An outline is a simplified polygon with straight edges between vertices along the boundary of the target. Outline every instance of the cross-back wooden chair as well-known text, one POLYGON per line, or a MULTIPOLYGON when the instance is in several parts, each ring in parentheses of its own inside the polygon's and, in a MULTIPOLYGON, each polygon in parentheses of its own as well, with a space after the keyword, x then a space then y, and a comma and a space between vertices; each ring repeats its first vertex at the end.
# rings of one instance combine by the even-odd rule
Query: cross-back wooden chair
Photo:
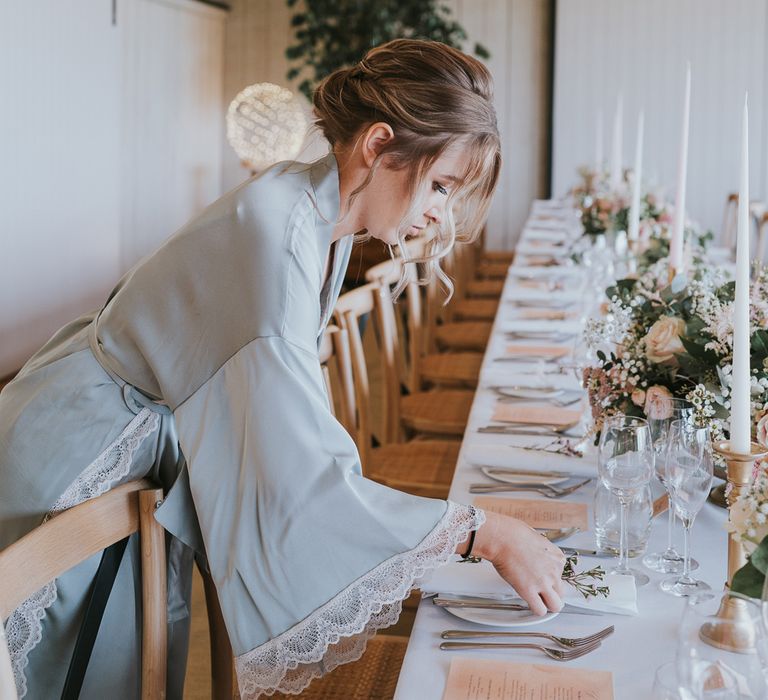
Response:
POLYGON ((429 391, 415 391, 404 396, 401 391, 401 372, 397 359, 400 349, 400 344, 390 286, 377 283, 370 283, 362 287, 351 291, 339 298, 334 312, 337 324, 348 331, 353 353, 358 353, 356 345, 360 344, 359 354, 362 358, 362 340, 357 340, 355 335, 359 330, 358 319, 365 314, 372 314, 379 341, 378 345, 383 365, 382 370, 384 389, 385 429, 380 441, 384 444, 401 441, 404 436, 423 435, 459 438, 463 435, 469 415, 473 398, 473 392, 465 389, 436 389, 429 391))
MULTIPOLYGON (((142 595, 141 693, 144 700, 157 700, 165 697, 167 653, 167 602, 165 545, 164 530, 154 517, 154 512, 164 493, 149 481, 140 480, 125 484, 58 514, 0 552, 0 619, 5 620, 28 597, 76 565, 104 549, 102 560, 87 608, 86 618, 79 634, 62 698, 78 696, 99 624, 86 624, 95 619, 100 622, 128 536, 140 533, 142 595)), ((0 677, 6 684, 9 667, 6 647, 3 642, 5 659, 0 662, 0 677)), ((15 685, 10 691, 3 686, 3 698, 15 698, 15 685)))

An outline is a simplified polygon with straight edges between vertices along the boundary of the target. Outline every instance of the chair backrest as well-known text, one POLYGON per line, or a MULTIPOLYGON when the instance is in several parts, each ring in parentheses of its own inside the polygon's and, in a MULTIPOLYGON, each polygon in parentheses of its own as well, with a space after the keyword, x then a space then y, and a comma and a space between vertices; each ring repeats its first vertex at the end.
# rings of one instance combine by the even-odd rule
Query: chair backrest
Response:
POLYGON ((5 619, 25 600, 48 583, 84 560, 138 531, 141 539, 143 620, 142 635, 142 698, 164 698, 166 683, 167 630, 165 538, 163 528, 154 518, 155 507, 163 499, 163 492, 148 481, 141 480, 122 485, 104 494, 58 514, 0 552, 0 619, 5 619))

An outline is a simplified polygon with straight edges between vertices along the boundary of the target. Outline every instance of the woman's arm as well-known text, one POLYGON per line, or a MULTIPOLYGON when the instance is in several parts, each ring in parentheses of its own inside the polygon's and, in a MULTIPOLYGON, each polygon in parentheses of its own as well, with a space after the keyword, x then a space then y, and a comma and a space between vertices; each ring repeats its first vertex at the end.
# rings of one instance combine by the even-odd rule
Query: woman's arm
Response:
MULTIPOLYGON (((514 587, 516 591, 529 605, 534 614, 543 615, 549 610, 559 611, 563 604, 561 599, 566 585, 562 580, 562 574, 565 563, 565 556, 559 548, 522 521, 514 518, 486 511, 486 521, 477 531, 472 550, 472 554, 492 562, 499 574, 514 587)), ((457 553, 464 554, 468 546, 466 541, 457 546, 457 553)))

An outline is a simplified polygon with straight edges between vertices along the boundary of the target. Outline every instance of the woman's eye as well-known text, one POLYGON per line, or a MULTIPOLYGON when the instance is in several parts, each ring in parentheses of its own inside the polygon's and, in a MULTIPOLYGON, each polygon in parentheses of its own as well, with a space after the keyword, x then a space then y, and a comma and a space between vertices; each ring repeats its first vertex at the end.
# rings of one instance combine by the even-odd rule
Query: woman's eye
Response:
POLYGON ((448 192, 446 188, 439 183, 434 181, 433 185, 433 189, 446 196, 448 195, 448 192))

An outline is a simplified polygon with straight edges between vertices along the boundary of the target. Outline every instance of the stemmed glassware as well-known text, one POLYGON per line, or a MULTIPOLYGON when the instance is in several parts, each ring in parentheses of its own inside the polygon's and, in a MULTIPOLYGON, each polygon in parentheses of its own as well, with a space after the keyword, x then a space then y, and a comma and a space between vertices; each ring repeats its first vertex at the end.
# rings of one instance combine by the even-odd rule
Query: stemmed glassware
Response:
POLYGON ((683 571, 679 577, 672 577, 661 582, 660 587, 662 591, 679 596, 685 596, 710 590, 710 585, 690 577, 690 530, 697 514, 704 504, 709 493, 713 476, 713 461, 710 432, 709 428, 695 425, 683 419, 672 421, 669 430, 665 469, 665 482, 670 494, 670 505, 684 524, 684 554, 683 571))
MULTIPOLYGON (((693 404, 685 399, 670 397, 661 397, 653 403, 647 412, 647 417, 654 445, 655 455, 655 470, 657 478, 668 493, 665 476, 666 456, 669 428, 673 420, 681 420, 693 421, 693 404)), ((673 539, 675 512, 670 502, 668 517, 668 524, 667 547, 665 551, 648 554, 643 558, 643 564, 651 570, 663 573, 678 573, 682 571, 683 565, 683 558, 674 548, 673 539)), ((691 559, 691 570, 698 568, 698 563, 691 559)))
POLYGON ((603 425, 600 439, 598 461, 599 475, 602 482, 619 500, 621 506, 620 515, 620 552, 618 565, 612 569, 611 573, 633 576, 638 587, 647 584, 650 579, 647 575, 628 566, 627 530, 627 514, 628 506, 633 497, 648 485, 654 470, 654 452, 649 425, 645 419, 623 415, 618 415, 606 419, 603 425))
POLYGON ((708 700, 742 700, 768 697, 768 689, 764 669, 768 667, 766 636, 762 623, 759 601, 727 590, 723 596, 695 595, 688 598, 680 626, 676 656, 677 684, 680 698, 708 700), (750 639, 752 649, 737 651, 728 649, 727 640, 750 639), (741 613, 736 619, 719 613, 725 601, 740 608, 741 613), (725 646, 710 640, 726 640, 725 646))

